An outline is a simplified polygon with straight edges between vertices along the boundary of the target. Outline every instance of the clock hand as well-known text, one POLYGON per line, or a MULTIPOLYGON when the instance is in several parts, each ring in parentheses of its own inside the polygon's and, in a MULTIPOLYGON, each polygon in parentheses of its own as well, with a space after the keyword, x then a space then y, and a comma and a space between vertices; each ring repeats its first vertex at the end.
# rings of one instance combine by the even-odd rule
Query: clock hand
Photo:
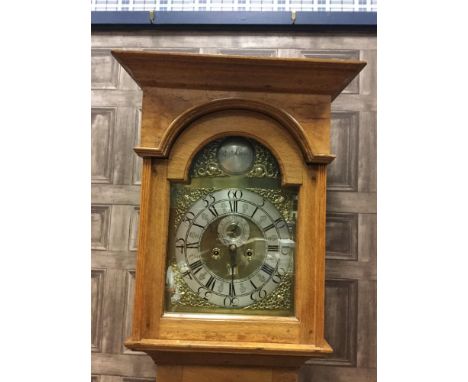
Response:
POLYGON ((234 244, 230 244, 228 248, 229 248, 230 255, 231 271, 231 283, 235 282, 234 281, 234 270, 236 266, 237 268, 236 260, 237 250, 237 246, 234 244))

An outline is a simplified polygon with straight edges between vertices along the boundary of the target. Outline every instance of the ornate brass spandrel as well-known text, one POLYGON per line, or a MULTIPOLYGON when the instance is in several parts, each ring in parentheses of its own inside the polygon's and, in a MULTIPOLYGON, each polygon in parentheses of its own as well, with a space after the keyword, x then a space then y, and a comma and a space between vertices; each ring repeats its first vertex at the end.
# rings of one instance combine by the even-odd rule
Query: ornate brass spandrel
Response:
POLYGON ((176 186, 172 188, 173 193, 172 198, 175 203, 174 210, 174 228, 177 229, 183 217, 189 209, 196 201, 212 192, 216 191, 216 188, 196 188, 184 186, 176 186))
POLYGON ((244 309, 249 310, 263 310, 263 309, 271 311, 279 310, 284 311, 291 311, 293 308, 293 276, 289 273, 282 277, 282 279, 277 288, 264 299, 260 300, 255 303, 244 308, 244 309))
POLYGON ((278 164, 276 160, 270 152, 261 145, 254 143, 255 153, 255 161, 252 168, 246 175, 247 177, 252 178, 262 178, 264 177, 278 179, 280 174, 278 164))

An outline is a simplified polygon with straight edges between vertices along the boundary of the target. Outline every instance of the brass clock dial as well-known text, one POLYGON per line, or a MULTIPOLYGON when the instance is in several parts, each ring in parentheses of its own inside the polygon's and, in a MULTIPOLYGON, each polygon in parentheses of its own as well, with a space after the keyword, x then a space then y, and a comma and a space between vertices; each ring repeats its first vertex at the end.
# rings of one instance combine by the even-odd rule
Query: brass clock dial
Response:
POLYGON ((171 218, 170 223, 167 279, 166 309, 170 312, 263 314, 293 315, 294 255, 294 241, 297 204, 297 189, 282 188, 279 166, 271 152, 254 140, 238 137, 231 137, 210 142, 194 157, 190 171, 190 184, 171 184, 171 218))
POLYGON ((292 242, 286 222, 271 202, 254 192, 243 189, 222 189, 201 198, 191 207, 178 227, 176 234, 175 248, 177 263, 185 281, 191 290, 214 305, 224 307, 245 307, 269 295, 277 286, 290 267, 291 258, 289 248, 292 242))

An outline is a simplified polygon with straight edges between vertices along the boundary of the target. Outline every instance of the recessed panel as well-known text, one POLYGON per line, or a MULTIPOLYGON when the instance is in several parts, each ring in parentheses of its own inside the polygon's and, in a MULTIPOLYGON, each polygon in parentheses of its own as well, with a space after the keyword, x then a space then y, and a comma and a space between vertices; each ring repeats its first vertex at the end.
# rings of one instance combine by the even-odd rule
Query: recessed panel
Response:
POLYGON ((139 207, 135 207, 132 211, 131 213, 130 222, 129 245, 129 250, 131 251, 135 251, 137 250, 138 238, 138 230, 140 214, 140 210, 139 207))
POLYGON ((93 49, 91 55, 91 81, 93 89, 115 89, 118 84, 118 73, 119 67, 115 59, 110 55, 110 50, 106 49, 93 49))
POLYGON ((91 161, 92 183, 111 183, 111 170, 112 138, 115 122, 115 108, 93 108, 91 114, 91 161))
MULTIPOLYGON (((125 340, 131 336, 132 325, 133 309, 134 300, 135 284, 135 270, 128 270, 126 274, 126 287, 124 317, 124 322, 122 344, 123 344, 125 340)), ((129 349, 122 345, 122 353, 139 354, 144 354, 141 352, 133 351, 129 349)))
MULTIPOLYGON (((142 164, 143 164, 142 158, 135 153, 133 155, 134 160, 133 162, 133 166, 132 183, 135 185, 141 185, 142 164)), ((139 146, 140 141, 141 125, 141 117, 142 115, 141 108, 139 108, 136 113, 135 124, 135 128, 134 145, 135 147, 139 146)))
POLYGON ((353 366, 356 364, 356 353, 357 355, 356 342, 357 314, 357 280, 347 280, 337 279, 335 280, 326 280, 325 287, 325 338, 333 349, 333 353, 330 357, 309 361, 310 363, 319 364, 331 364, 353 366))
POLYGON ((101 351, 102 325, 101 317, 102 307, 103 288, 104 280, 104 270, 92 270, 91 277, 91 337, 92 351, 97 352, 101 351))
POLYGON ((106 250, 108 247, 109 227, 110 213, 110 206, 102 205, 93 205, 91 209, 91 229, 92 249, 97 250, 106 250))
POLYGON ((357 260, 357 231, 358 215, 353 213, 327 213, 326 230, 326 255, 327 259, 350 260, 357 260))
POLYGON ((332 112, 330 140, 331 138, 331 150, 332 154, 336 155, 336 159, 329 165, 327 178, 328 190, 345 191, 357 191, 357 172, 358 136, 358 112, 332 112))

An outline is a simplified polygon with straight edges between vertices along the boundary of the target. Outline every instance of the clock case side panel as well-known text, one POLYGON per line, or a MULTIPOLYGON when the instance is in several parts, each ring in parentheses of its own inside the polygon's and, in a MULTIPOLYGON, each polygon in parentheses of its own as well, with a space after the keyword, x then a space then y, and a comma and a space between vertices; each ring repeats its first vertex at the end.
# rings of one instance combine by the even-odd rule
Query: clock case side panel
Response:
POLYGON ((309 216, 312 211, 325 207, 324 186, 319 184, 316 169, 319 165, 307 165, 293 136, 277 121, 261 113, 243 110, 227 110, 203 116, 185 127, 174 142, 168 160, 146 157, 144 161, 144 172, 142 188, 142 209, 146 204, 148 211, 141 214, 140 247, 138 256, 135 307, 132 337, 125 344, 135 350, 182 351, 180 341, 200 341, 200 347, 192 350, 200 352, 215 348, 217 352, 258 352, 263 348, 266 355, 284 352, 283 346, 290 346, 288 351, 296 356, 308 354, 312 356, 318 353, 328 353, 332 350, 323 338, 323 305, 324 286, 324 262, 325 250, 319 232, 325 228, 324 214, 309 216), (274 152, 283 172, 283 185, 300 185, 300 218, 302 223, 298 224, 298 239, 296 257, 296 317, 231 317, 227 318, 199 317, 177 317, 164 315, 164 289, 169 211, 169 193, 170 181, 187 181, 190 163, 196 152, 205 144, 213 139, 231 135, 238 135, 256 139, 274 152), (220 349, 214 345, 220 342, 224 344, 220 349))
POLYGON ((170 184, 167 178, 167 160, 145 157, 143 161, 139 237, 139 244, 137 256, 136 279, 132 331, 132 335, 126 342, 140 341, 145 338, 158 338, 159 323, 163 310, 165 284, 164 279, 167 245, 167 239, 169 220, 169 214, 170 184))

